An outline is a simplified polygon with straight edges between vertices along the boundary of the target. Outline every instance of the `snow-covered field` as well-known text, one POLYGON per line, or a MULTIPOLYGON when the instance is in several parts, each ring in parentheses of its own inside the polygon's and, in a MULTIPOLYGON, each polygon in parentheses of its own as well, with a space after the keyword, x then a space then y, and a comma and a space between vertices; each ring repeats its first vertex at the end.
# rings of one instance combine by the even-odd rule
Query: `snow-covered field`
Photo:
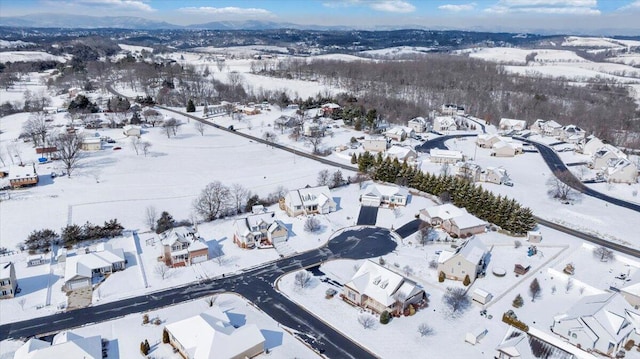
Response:
POLYGON ((366 55, 378 57, 390 57, 402 55, 422 54, 427 53, 435 49, 429 47, 411 46, 396 46, 398 47, 393 47, 375 50, 369 50, 361 51, 361 53, 366 55))
POLYGON ((13 62, 20 62, 43 61, 58 61, 63 63, 67 61, 64 57, 52 55, 45 52, 37 51, 5 51, 0 53, 0 63, 13 62))

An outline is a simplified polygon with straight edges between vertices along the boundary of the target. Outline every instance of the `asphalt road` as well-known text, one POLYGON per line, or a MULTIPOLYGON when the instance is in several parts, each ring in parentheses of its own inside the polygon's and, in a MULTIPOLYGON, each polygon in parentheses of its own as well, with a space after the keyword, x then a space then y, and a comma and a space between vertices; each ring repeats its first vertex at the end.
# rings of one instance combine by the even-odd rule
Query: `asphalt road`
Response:
POLYGON ((432 149, 441 149, 446 150, 448 149, 444 143, 452 138, 471 137, 477 136, 477 134, 457 134, 455 135, 447 135, 426 141, 420 145, 416 146, 416 151, 421 152, 428 152, 432 149))
POLYGON ((358 225, 375 225, 377 220, 378 207, 368 206, 361 206, 357 222, 358 225))
POLYGON ((274 286, 277 278, 286 273, 310 266, 314 266, 327 260, 336 258, 359 259, 383 256, 395 250, 397 244, 391 237, 388 230, 380 228, 364 228, 356 230, 346 230, 330 240, 327 245, 315 250, 255 267, 234 275, 208 280, 137 297, 9 324, 0 326, 0 340, 11 338, 23 338, 52 333, 85 325, 114 319, 133 313, 140 313, 223 292, 234 292, 242 295, 283 326, 293 329, 298 337, 306 342, 319 352, 323 353, 330 358, 374 358, 375 356, 326 324, 326 323, 303 309, 279 293, 274 286))

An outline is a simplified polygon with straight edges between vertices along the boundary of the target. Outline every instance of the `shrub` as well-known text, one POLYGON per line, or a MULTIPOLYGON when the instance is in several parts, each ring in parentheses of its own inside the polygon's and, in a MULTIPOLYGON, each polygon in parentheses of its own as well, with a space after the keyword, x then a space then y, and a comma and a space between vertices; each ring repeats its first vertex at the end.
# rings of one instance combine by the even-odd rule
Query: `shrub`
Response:
POLYGON ((438 280, 440 283, 444 282, 445 279, 445 275, 443 271, 440 271, 439 273, 438 280))
POLYGON ((512 303, 512 306, 516 308, 519 308, 523 306, 524 302, 524 301, 521 295, 519 293, 514 299, 512 303))
POLYGON ((148 351, 146 344, 145 346, 145 342, 141 342, 140 345, 140 350, 142 354, 142 355, 146 356, 148 354, 149 350, 148 351))
POLYGON ((143 317, 142 323, 144 324, 148 324, 149 322, 149 316, 148 314, 144 314, 143 317))
POLYGON ((165 329, 163 329, 162 340, 163 344, 164 342, 165 344, 170 342, 169 334, 167 330, 165 329))
POLYGON ((382 312, 380 316, 380 323, 383 324, 388 324, 390 320, 390 313, 386 310, 382 312))
POLYGON ((153 321, 154 325, 159 326, 162 322, 160 318, 157 318, 153 321))
POLYGON ((624 345, 624 349, 628 351, 630 351, 635 344, 634 340, 628 340, 626 344, 624 345))
POLYGON ((470 279, 469 275, 468 274, 464 276, 463 285, 465 286, 469 286, 471 282, 470 279))
POLYGON ((384 266, 386 262, 383 257, 380 257, 379 260, 379 264, 383 266, 384 266))
POLYGON ((415 314, 416 312, 415 306, 412 304, 411 303, 408 307, 407 312, 408 310, 408 316, 411 316, 415 314))

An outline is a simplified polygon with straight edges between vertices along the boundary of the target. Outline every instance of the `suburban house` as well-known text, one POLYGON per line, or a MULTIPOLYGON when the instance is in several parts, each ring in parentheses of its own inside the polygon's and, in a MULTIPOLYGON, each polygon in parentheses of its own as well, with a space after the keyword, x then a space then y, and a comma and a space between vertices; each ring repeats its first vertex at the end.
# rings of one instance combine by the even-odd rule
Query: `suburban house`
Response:
POLYGON ((81 145, 81 149, 85 151, 96 151, 101 150, 102 146, 101 138, 97 137, 86 137, 82 139, 81 145))
POLYGON ((425 118, 421 117, 417 117, 408 121, 407 126, 415 131, 415 133, 420 133, 427 132, 429 128, 429 124, 427 120, 425 118))
POLYGON ((208 246, 205 242, 196 232, 193 228, 185 227, 178 227, 167 230, 159 235, 161 244, 161 259, 168 267, 177 267, 186 266, 197 263, 206 261, 210 259, 208 246))
POLYGON ((632 306, 624 300, 622 296, 615 293, 604 293, 583 297, 565 313, 554 317, 554 322, 551 327, 551 331, 583 350, 592 350, 608 356, 616 355, 630 339, 638 339, 636 327, 640 318, 640 313, 634 310, 632 306))
POLYGON ((471 162, 458 162, 453 165, 454 171, 455 176, 474 182, 481 181, 482 168, 478 164, 471 162))
POLYGON ((477 136, 476 143, 479 147, 484 148, 490 148, 496 143, 503 141, 507 142, 507 138, 496 134, 481 134, 477 136))
POLYGON ((265 337, 255 324, 247 324, 237 327, 238 323, 232 323, 229 314, 214 306, 196 316, 166 325, 165 329, 168 334, 169 342, 185 359, 241 359, 254 357, 264 352, 265 337))
POLYGON ((562 130, 562 125, 553 120, 546 121, 538 119, 530 126, 530 130, 541 135, 545 136, 560 137, 562 130))
POLYGON ((592 155, 605 145, 600 139, 592 135, 587 137, 586 140, 580 149, 583 154, 588 155, 592 155))
POLYGON ((0 299, 12 298, 15 296, 17 287, 17 280, 14 265, 11 261, 6 263, 0 263, 0 299))
POLYGON ((128 137, 134 136, 139 137, 141 136, 141 127, 136 125, 126 125, 124 126, 123 127, 123 134, 128 137))
POLYGON ((585 139, 586 131, 574 125, 569 125, 562 127, 560 134, 559 139, 568 143, 575 144, 581 143, 585 139))
POLYGON ((234 221, 234 233, 233 240, 240 248, 254 248, 257 244, 264 245, 272 245, 277 242, 285 242, 288 238, 288 231, 284 225, 279 221, 275 219, 275 212, 264 212, 262 213, 254 213, 242 219, 238 219, 234 221))
POLYGON ((326 103, 321 106, 322 111, 324 116, 329 116, 341 108, 341 106, 337 104, 333 103, 326 103))
POLYGON ((432 163, 452 164, 464 160, 464 157, 461 151, 453 150, 445 150, 434 148, 436 149, 430 149, 430 159, 432 163))
POLYGON ((526 122, 527 121, 521 120, 505 118, 502 118, 499 123, 499 130, 508 131, 521 131, 527 129, 526 122))
POLYGON ((368 137, 364 139, 363 144, 363 148, 365 151, 374 152, 384 152, 387 148, 388 143, 386 139, 382 137, 368 137))
POLYGON ((436 116, 433 120, 433 130, 436 131, 454 131, 458 129, 458 127, 455 120, 452 116, 436 116))
POLYGON ((608 166, 610 160, 612 159, 627 158, 627 156, 620 150, 612 145, 606 144, 595 152, 592 156, 591 162, 589 164, 590 167, 594 169, 602 169, 608 166))
POLYGON ((497 184, 502 184, 508 182, 510 182, 510 178, 505 168, 499 167, 488 167, 481 173, 480 181, 497 184))
POLYGON ((608 182, 621 183, 626 183, 633 184, 637 183, 638 169, 635 164, 626 158, 620 158, 616 159, 611 159, 608 164, 608 166, 604 172, 604 176, 608 182))
POLYGON ((313 121, 305 121, 302 126, 302 133, 303 135, 308 137, 315 136, 323 136, 324 134, 324 130, 321 124, 317 122, 313 121))
POLYGON ((405 161, 408 162, 412 162, 416 160, 417 154, 412 148, 393 145, 386 152, 386 156, 393 160, 393 159, 397 159, 401 163, 405 161))
POLYGON ((393 271, 378 264, 371 260, 367 260, 360 267, 351 279, 343 287, 343 299, 346 301, 361 307, 372 310, 377 313, 381 313, 386 310, 390 312, 397 311, 401 313, 411 304, 415 305, 419 305, 426 297, 425 291, 414 282, 393 271))
POLYGON ((538 359, 542 358, 565 359, 595 359, 598 357, 582 351, 535 328, 530 327, 528 332, 524 332, 510 325, 504 337, 496 349, 496 354, 493 356, 497 359, 538 359))
POLYGON ((465 113, 465 109, 464 107, 453 104, 443 104, 441 109, 441 113, 445 115, 464 115, 465 113))
POLYGON ((9 168, 9 173, 8 177, 11 188, 18 188, 26 186, 36 185, 39 180, 38 175, 36 171, 35 164, 19 166, 21 165, 11 165, 9 168))
POLYGON ((276 129, 293 128, 299 126, 300 126, 301 121, 297 118, 292 116, 282 115, 281 116, 275 119, 274 122, 274 128, 276 129))
POLYGON ((408 190, 399 186, 382 184, 383 183, 368 182, 361 191, 360 200, 362 206, 370 206, 374 207, 385 206, 393 207, 398 206, 404 206, 407 204, 408 196, 408 190))
POLYGON ((512 142, 500 141, 493 144, 491 150, 490 155, 498 157, 512 157, 518 154, 523 153, 523 149, 521 144, 517 144, 512 142))
POLYGON ((101 243, 94 252, 69 256, 66 259, 64 280, 65 282, 63 289, 68 290, 73 290, 89 286, 102 280, 106 275, 116 271, 125 269, 126 262, 123 249, 119 248, 114 249, 110 244, 105 243, 101 243))
POLYGON ((619 288, 620 293, 628 303, 636 309, 640 308, 640 281, 635 283, 631 284, 621 288, 619 288))
POLYGON ((331 193, 328 186, 318 186, 316 187, 307 187, 289 191, 284 197, 280 199, 280 208, 285 211, 286 211, 289 216, 294 217, 302 214, 306 215, 313 214, 326 214, 337 211, 337 205, 331 196, 331 193))
POLYGON ((438 273, 443 272, 446 278, 461 281, 468 275, 471 283, 485 270, 485 258, 488 252, 487 248, 480 240, 475 237, 471 237, 464 242, 453 251, 444 250, 440 254, 438 260, 438 273))
POLYGON ((70 358, 95 359, 101 359, 107 356, 107 350, 103 350, 101 335, 85 337, 66 330, 55 335, 51 343, 34 337, 31 338, 16 351, 13 358, 18 359, 70 358))
POLYGON ((404 127, 398 126, 400 127, 394 127, 387 130, 384 134, 386 138, 400 142, 404 141, 405 139, 410 138, 415 136, 415 132, 412 128, 408 127, 404 127))
POLYGON ((419 218, 423 221, 435 226, 441 225, 444 221, 463 214, 467 211, 450 203, 446 203, 444 204, 430 207, 423 209, 419 212, 419 218))
POLYGON ((449 203, 422 209, 419 214, 420 219, 434 226, 440 225, 442 229, 453 235, 460 237, 475 234, 484 233, 488 223, 476 217, 467 212, 466 209, 457 207, 449 203))

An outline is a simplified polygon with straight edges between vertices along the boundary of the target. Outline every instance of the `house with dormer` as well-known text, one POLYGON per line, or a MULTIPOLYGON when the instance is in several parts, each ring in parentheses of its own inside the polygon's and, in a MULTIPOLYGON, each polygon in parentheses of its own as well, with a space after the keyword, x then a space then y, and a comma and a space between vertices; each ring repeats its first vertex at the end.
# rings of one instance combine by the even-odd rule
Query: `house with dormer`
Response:
POLYGON ((428 122, 425 118, 421 117, 417 117, 412 119, 407 122, 407 126, 415 131, 415 133, 423 133, 429 130, 429 124, 428 122))
POLYGON ((101 281, 108 275, 116 271, 125 270, 126 262, 124 252, 122 248, 113 248, 109 243, 100 243, 94 252, 77 254, 74 256, 68 256, 65 261, 64 290, 73 290, 91 286, 101 281))
POLYGON ((366 309, 370 309, 377 313, 381 313, 385 311, 402 313, 410 304, 419 305, 426 297, 424 290, 413 281, 371 260, 366 260, 355 273, 351 280, 344 284, 342 294, 343 299, 348 302, 366 309))
POLYGON ((583 154, 588 155, 592 155, 605 145, 600 139, 592 135, 587 137, 582 145, 579 149, 583 154))
POLYGON ((580 143, 584 141, 586 135, 586 131, 582 129, 575 125, 568 125, 563 127, 559 134, 558 139, 572 144, 576 144, 580 143))
POLYGON ((586 351, 594 351, 607 356, 612 356, 616 354, 622 349, 629 339, 637 339, 637 327, 640 317, 640 313, 636 310, 617 293, 604 293, 583 297, 566 312, 555 317, 550 330, 570 343, 586 351))
POLYGON ((624 183, 633 184, 637 183, 638 169, 635 164, 626 158, 617 158, 615 159, 611 159, 608 163, 608 165, 603 174, 607 182, 620 183, 624 183))
POLYGON ((319 186, 315 187, 308 187, 290 191, 282 198, 280 200, 280 208, 286 212, 289 216, 293 217, 304 214, 304 215, 315 214, 326 214, 336 211, 337 205, 331 196, 331 193, 328 186, 319 186))
POLYGON ((192 264, 199 263, 210 259, 209 252, 209 248, 204 239, 200 237, 194 229, 190 227, 177 227, 164 232, 160 235, 160 239, 162 246, 161 259, 170 267, 175 267, 188 266, 192 264))
POLYGON ((521 120, 505 118, 502 118, 499 123, 499 129, 503 131, 521 131, 527 129, 526 122, 527 121, 521 120))
POLYGON ((394 127, 387 130, 384 134, 386 138, 399 142, 401 142, 407 139, 415 136, 415 130, 409 127, 397 126, 399 127, 394 127))
POLYGON ((458 129, 457 123, 456 123, 455 119, 451 116, 436 116, 433 120, 433 130, 436 131, 454 131, 458 129))
POLYGON ((408 195, 408 189, 394 185, 390 185, 373 182, 369 182, 362 189, 360 197, 361 206, 371 206, 375 207, 386 206, 390 207, 403 206, 407 205, 408 195))
POLYGON ((453 251, 445 250, 441 252, 438 258, 438 273, 444 273, 446 278, 461 281, 468 275, 472 283, 484 270, 486 265, 485 259, 489 251, 485 245, 476 237, 472 237, 466 240, 453 251))
POLYGON ((276 220, 274 212, 264 212, 260 213, 253 213, 245 218, 234 221, 234 233, 233 240, 240 248, 253 248, 257 245, 264 246, 270 246, 277 242, 285 242, 288 238, 288 231, 282 222, 276 220))
POLYGON ((17 287, 17 280, 14 266, 13 262, 7 262, 5 263, 0 263, 0 299, 12 298, 15 296, 17 287))
POLYGON ((591 160, 589 163, 589 167, 598 170, 604 169, 609 166, 609 161, 613 159, 616 160, 620 158, 627 158, 627 156, 618 148, 608 144, 606 144, 595 152, 592 156, 591 160))

